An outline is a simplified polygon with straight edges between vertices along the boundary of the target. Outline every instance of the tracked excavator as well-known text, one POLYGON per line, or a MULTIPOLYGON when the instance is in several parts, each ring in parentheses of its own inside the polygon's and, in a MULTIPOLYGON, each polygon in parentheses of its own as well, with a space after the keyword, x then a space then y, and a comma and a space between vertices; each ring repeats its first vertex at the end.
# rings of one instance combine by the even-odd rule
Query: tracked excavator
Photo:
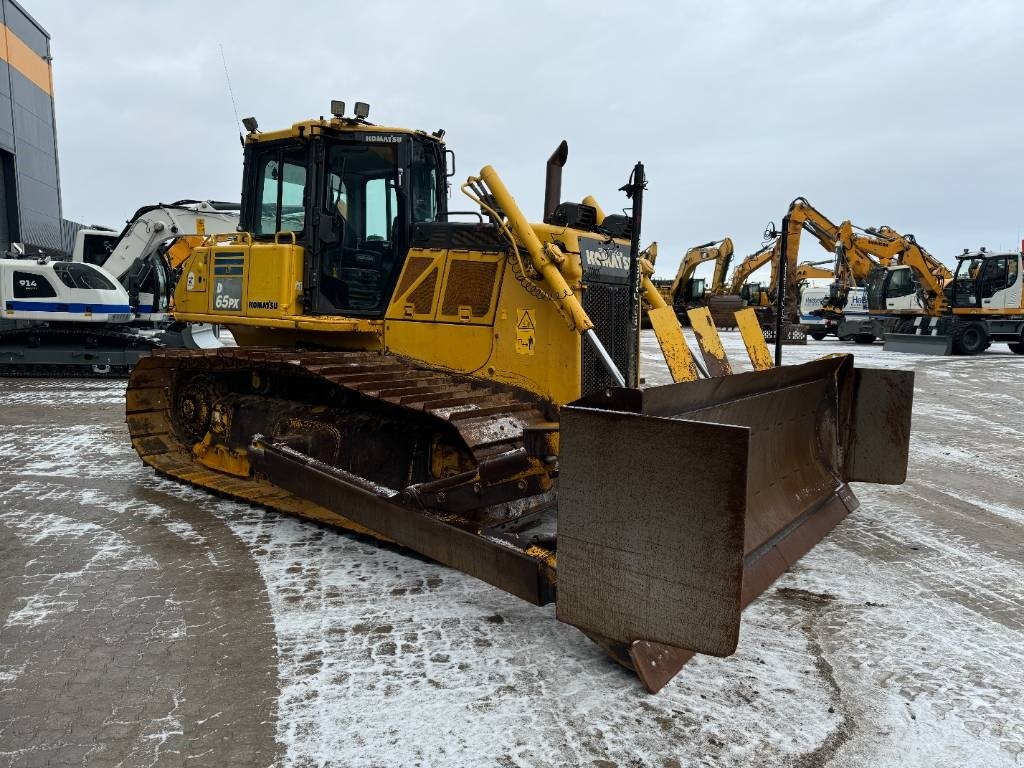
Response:
POLYGON ((568 149, 563 141, 548 168, 543 221, 530 223, 495 169, 488 165, 461 186, 479 212, 479 221, 464 221, 447 208, 446 179, 451 173, 443 134, 371 124, 364 103, 350 116, 334 101, 330 116, 263 133, 247 118, 241 228, 228 242, 207 241, 191 250, 176 289, 174 314, 180 321, 225 323, 240 346, 216 350, 157 350, 132 372, 126 398, 128 430, 141 459, 160 473, 226 496, 394 542, 534 603, 555 603, 557 618, 580 629, 655 692, 695 653, 728 656, 737 648, 741 610, 858 505, 848 481, 901 483, 907 464, 912 373, 856 369, 850 355, 729 375, 699 363, 685 341, 676 314, 651 282, 639 248, 646 174, 639 162, 623 188, 631 202, 630 214, 602 215, 594 204, 560 202, 560 180, 568 149), (639 387, 639 320, 643 294, 675 384, 639 387))
POLYGON ((801 325, 799 291, 807 279, 830 277, 833 271, 822 268, 823 261, 798 263, 801 234, 806 231, 814 235, 823 248, 834 254, 838 228, 804 198, 800 197, 792 202, 779 230, 772 222, 764 232, 765 243, 762 248, 743 259, 730 276, 728 293, 711 302, 712 310, 733 309, 737 303, 759 308, 758 316, 769 338, 774 336, 776 325, 783 330, 785 341, 798 342, 806 341, 806 331, 801 325), (767 284, 748 280, 753 273, 770 263, 771 273, 767 284), (786 262, 785 276, 786 288, 780 299, 778 286, 783 273, 780 267, 783 258, 786 262), (779 307, 783 308, 781 324, 775 322, 779 307), (734 300, 732 304, 724 303, 730 299, 734 300))
POLYGON ((237 204, 184 200, 174 203, 145 206, 137 210, 120 233, 95 226, 77 231, 70 262, 23 256, 0 261, 0 376, 123 376, 144 355, 157 348, 219 345, 213 326, 180 324, 169 315, 179 263, 204 234, 208 223, 213 231, 234 231, 238 223, 237 204))
POLYGON ((700 306, 705 306, 710 296, 724 293, 726 276, 734 251, 733 241, 727 237, 717 241, 711 241, 688 249, 681 261, 674 279, 670 281, 654 280, 655 284, 666 300, 676 311, 681 321, 685 322, 687 311, 700 306), (715 263, 710 285, 702 278, 695 278, 694 273, 698 266, 710 261, 715 263))

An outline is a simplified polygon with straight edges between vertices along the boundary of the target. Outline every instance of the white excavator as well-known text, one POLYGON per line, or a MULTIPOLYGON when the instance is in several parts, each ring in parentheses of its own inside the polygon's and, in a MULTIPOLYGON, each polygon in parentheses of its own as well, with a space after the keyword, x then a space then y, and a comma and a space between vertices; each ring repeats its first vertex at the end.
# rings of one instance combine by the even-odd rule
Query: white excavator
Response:
POLYGON ((218 344, 216 329, 211 326, 192 326, 176 322, 170 314, 173 291, 181 258, 204 236, 235 232, 238 222, 238 205, 209 201, 186 200, 142 207, 129 219, 121 234, 98 226, 77 231, 70 262, 30 256, 18 248, 0 262, 0 375, 42 376, 57 375, 125 375, 149 350, 166 347, 206 348, 218 344))

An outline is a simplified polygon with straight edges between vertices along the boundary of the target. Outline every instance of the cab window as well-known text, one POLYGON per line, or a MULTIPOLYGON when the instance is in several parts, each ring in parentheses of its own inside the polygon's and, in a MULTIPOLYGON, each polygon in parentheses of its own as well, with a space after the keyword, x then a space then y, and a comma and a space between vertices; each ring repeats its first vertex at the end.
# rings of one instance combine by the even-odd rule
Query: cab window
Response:
POLYGON ((906 296, 914 293, 917 289, 911 269, 899 269, 892 272, 887 292, 886 293, 887 297, 892 298, 906 296))
POLYGON ((437 187, 437 169, 431 165, 415 165, 412 169, 413 222, 430 222, 436 220, 438 212, 437 187))
POLYGON ((108 235, 88 234, 83 236, 83 251, 82 258, 85 263, 101 266, 106 262, 110 255, 117 238, 114 234, 108 235))
POLYGON ((62 262, 54 264, 54 272, 64 285, 70 288, 100 290, 115 290, 115 286, 102 272, 90 265, 74 262, 62 262))
POLYGON ((365 187, 365 214, 364 231, 366 240, 376 240, 391 241, 392 227, 394 219, 397 213, 397 196, 393 184, 386 177, 367 180, 365 187))
POLYGON ((300 151, 286 154, 282 157, 276 154, 264 156, 258 165, 258 188, 260 192, 260 206, 255 235, 270 235, 280 232, 303 232, 305 224, 306 172, 304 153, 300 151))
POLYGON ((993 297, 995 293, 1005 288, 1009 285, 1008 278, 1007 257, 997 257, 995 258, 989 258, 987 263, 984 268, 981 292, 983 298, 989 298, 993 297))

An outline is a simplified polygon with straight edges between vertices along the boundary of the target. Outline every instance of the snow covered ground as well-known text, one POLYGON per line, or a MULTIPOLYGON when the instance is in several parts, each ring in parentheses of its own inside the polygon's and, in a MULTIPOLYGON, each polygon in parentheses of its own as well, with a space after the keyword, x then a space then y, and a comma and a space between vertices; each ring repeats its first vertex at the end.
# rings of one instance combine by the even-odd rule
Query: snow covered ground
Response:
MULTIPOLYGON (((852 351, 862 365, 913 368, 917 373, 910 479, 901 487, 858 486, 862 507, 745 612, 739 651, 728 659, 699 657, 655 697, 575 630, 554 620, 552 607, 536 608, 462 574, 398 550, 211 496, 157 477, 136 460, 122 422, 123 382, 0 380, 0 766, 53 764, 358 766, 407 765, 1024 766, 1024 444, 1024 360, 999 345, 976 359, 909 356, 828 341, 785 349, 785 362, 800 362, 827 352, 852 351)), ((644 336, 644 374, 649 385, 668 381, 653 337, 644 336)), ((738 335, 724 334, 736 368, 746 368, 738 335)))

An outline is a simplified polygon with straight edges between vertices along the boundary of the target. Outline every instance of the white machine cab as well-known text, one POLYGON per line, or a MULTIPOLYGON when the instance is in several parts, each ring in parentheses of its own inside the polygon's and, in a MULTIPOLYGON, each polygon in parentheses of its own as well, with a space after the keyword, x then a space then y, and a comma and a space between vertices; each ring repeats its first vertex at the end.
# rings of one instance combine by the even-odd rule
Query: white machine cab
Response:
POLYGON ((113 323, 127 323, 133 319, 127 291, 102 270, 90 264, 60 261, 49 261, 30 259, 0 259, 0 304, 3 308, 2 319, 6 321, 113 323))

